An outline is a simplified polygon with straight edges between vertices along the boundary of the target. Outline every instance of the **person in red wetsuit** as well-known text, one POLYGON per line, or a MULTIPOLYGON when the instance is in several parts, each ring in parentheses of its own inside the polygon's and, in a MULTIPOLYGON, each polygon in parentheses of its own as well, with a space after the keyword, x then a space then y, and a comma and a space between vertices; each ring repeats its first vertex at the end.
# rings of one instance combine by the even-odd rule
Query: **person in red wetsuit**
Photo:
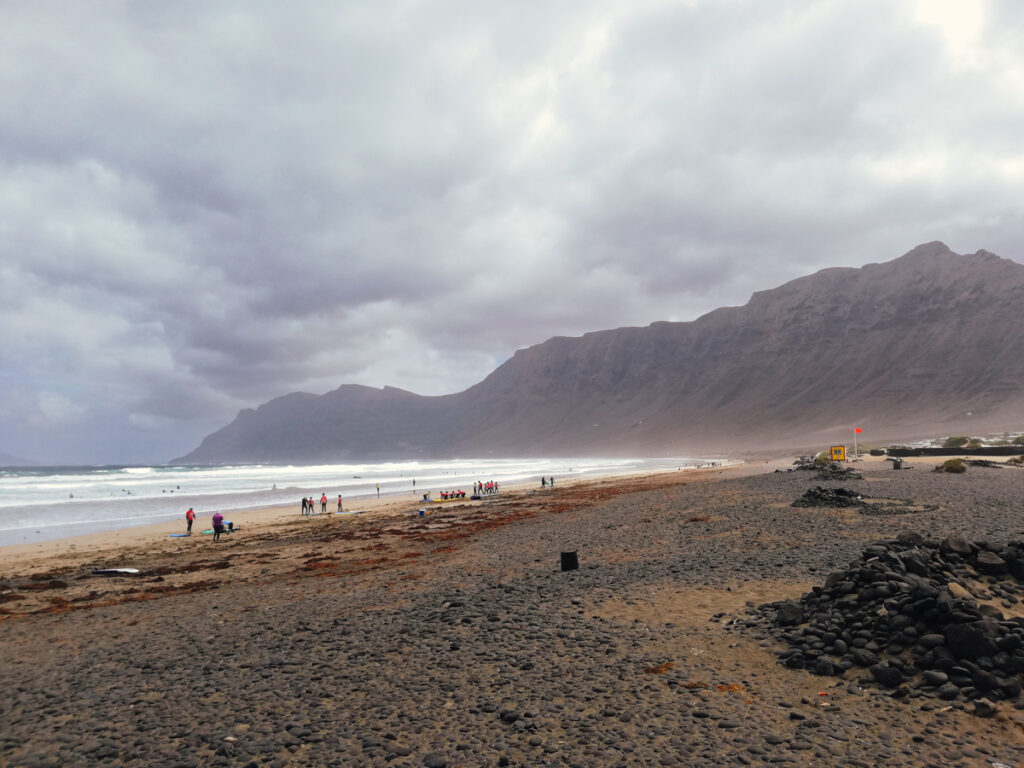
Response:
POLYGON ((193 522, 196 516, 194 511, 191 507, 186 511, 187 528, 187 532, 190 536, 193 522))
POLYGON ((321 502, 321 510, 322 514, 326 514, 327 510, 327 498, 325 493, 322 493, 321 502))

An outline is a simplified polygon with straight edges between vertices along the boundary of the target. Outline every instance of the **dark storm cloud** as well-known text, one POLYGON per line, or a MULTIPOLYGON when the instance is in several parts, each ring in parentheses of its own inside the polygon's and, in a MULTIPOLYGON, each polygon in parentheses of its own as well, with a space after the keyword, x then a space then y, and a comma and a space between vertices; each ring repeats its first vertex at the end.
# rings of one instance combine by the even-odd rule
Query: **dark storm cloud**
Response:
POLYGON ((384 4, 271 3, 9 5, 0 32, 0 352, 0 451, 63 460, 159 460, 183 453, 238 410, 294 390, 325 391, 343 383, 388 384, 430 395, 460 390, 478 381, 519 348, 551 337, 665 319, 686 320, 819 268, 888 260, 924 241, 941 239, 960 252, 985 248, 1021 261, 1024 102, 1020 5, 1008 2, 691 2, 486 4, 384 4))

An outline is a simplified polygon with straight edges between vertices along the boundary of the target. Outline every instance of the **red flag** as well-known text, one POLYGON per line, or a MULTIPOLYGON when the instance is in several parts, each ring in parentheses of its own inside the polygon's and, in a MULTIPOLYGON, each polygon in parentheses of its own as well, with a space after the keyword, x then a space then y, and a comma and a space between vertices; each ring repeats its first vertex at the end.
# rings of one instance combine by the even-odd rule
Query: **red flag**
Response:
POLYGON ((855 428, 855 433, 859 433, 858 434, 862 432, 862 429, 860 428, 855 428))

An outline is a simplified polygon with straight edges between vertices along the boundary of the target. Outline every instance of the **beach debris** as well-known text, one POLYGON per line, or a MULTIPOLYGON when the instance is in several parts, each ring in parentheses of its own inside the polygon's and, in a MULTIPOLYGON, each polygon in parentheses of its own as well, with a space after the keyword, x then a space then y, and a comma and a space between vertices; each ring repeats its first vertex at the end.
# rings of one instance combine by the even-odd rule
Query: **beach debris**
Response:
MULTIPOLYGON (((829 575, 823 584, 798 599, 768 603, 756 608, 757 617, 747 625, 768 625, 787 647, 777 653, 781 665, 835 678, 862 669, 858 683, 891 689, 893 696, 928 696, 959 703, 1018 699, 1022 692, 1021 676, 1024 668, 1024 540, 995 544, 952 535, 935 542, 908 530, 895 539, 871 544, 844 570, 829 575)), ((981 717, 989 710, 983 703, 972 710, 981 717)))
POLYGON ((969 466, 978 467, 1000 469, 1004 467, 1003 463, 985 459, 970 459, 966 462, 969 466))
POLYGON ((93 569, 92 572, 94 575, 113 576, 133 576, 141 574, 140 570, 136 568, 121 567, 119 568, 109 568, 93 569))
POLYGON ((643 671, 647 674, 655 674, 659 675, 664 674, 674 667, 674 662, 668 661, 661 664, 647 668, 643 671))
POLYGON ((43 578, 31 577, 29 581, 20 585, 19 588, 23 590, 39 591, 46 590, 67 588, 68 584, 65 580, 49 578, 45 574, 43 578))
POLYGON ((578 554, 575 550, 570 552, 561 552, 560 559, 561 572, 579 569, 578 554))
POLYGON ((715 689, 720 692, 741 693, 746 690, 744 684, 735 683, 730 684, 716 684, 715 689))

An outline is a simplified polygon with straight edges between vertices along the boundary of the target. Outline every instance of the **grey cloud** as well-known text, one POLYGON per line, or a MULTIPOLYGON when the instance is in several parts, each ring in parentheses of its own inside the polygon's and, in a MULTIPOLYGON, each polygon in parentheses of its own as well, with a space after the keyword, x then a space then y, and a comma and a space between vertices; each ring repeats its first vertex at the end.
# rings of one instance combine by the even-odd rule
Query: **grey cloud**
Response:
POLYGON ((478 381, 520 347, 563 335, 666 319, 685 320, 819 268, 885 260, 935 238, 964 253, 983 247, 1020 261, 1024 160, 1018 146, 1024 110, 1013 100, 1024 66, 1019 4, 995 1, 968 60, 950 50, 940 28, 916 20, 914 2, 729 2, 658 4, 595 3, 455 4, 442 15, 426 5, 241 4, 12 6, 0 33, 0 210, 0 376, 10 408, 0 412, 0 452, 70 460, 154 460, 181 454, 241 409, 293 390, 326 391, 343 383, 388 384, 431 395, 460 390, 478 381))

